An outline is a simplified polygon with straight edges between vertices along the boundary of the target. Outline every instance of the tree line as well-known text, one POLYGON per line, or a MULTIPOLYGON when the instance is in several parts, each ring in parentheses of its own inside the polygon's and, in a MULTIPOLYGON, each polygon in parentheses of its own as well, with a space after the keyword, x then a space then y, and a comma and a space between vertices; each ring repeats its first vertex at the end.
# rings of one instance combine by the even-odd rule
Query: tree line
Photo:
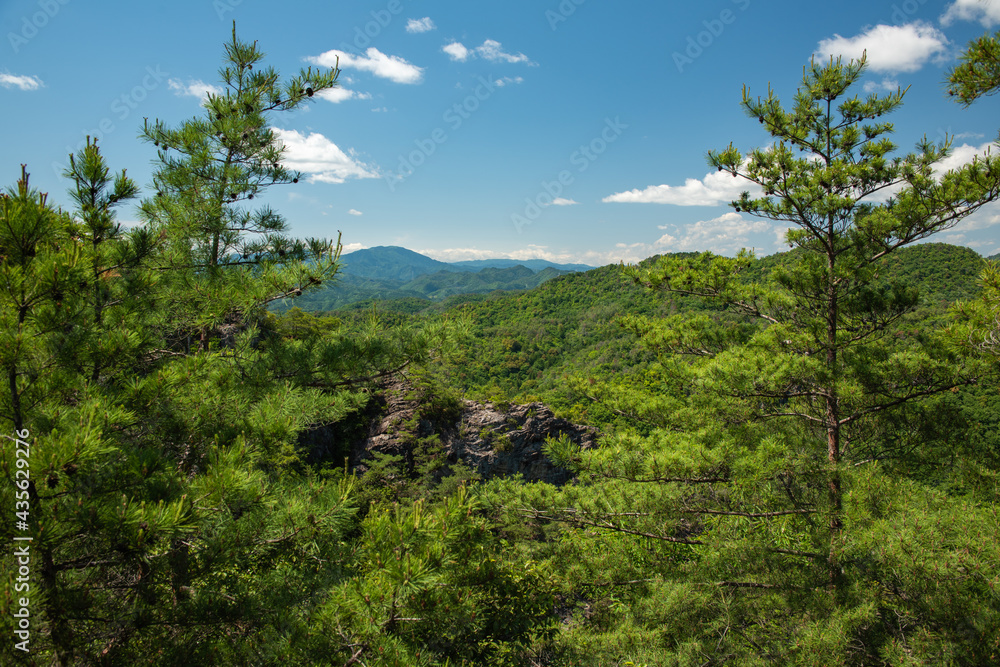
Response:
MULTIPOLYGON (((491 315, 508 333, 492 341, 508 372, 488 370, 468 355, 474 325, 461 314, 419 319, 404 314, 272 315, 269 307, 323 286, 337 276, 339 240, 293 239, 281 214, 252 202, 270 187, 297 183, 300 175, 286 169, 269 120, 337 84, 338 70, 309 68, 284 81, 234 29, 221 72, 223 93, 209 95, 201 115, 174 128, 155 120, 141 130, 159 156, 151 195, 138 203, 144 225, 125 229, 115 212, 141 193, 125 171, 112 172, 94 141, 72 156, 67 174, 73 208, 64 211, 31 186, 27 167, 0 199, 0 334, 3 506, 25 513, 0 529, 7 543, 30 536, 28 587, 18 588, 19 556, 6 553, 0 615, 8 639, 24 627, 18 610, 28 608, 26 647, 8 652, 15 664, 97 665, 792 664, 994 664, 1000 656, 997 403, 1000 270, 983 263, 978 292, 946 311, 923 304, 914 285, 925 278, 898 269, 907 247, 950 227, 1000 196, 1000 163, 989 155, 942 175, 934 169, 950 148, 925 141, 898 157, 886 116, 900 108, 905 93, 852 97, 866 60, 808 64, 793 104, 744 92, 742 107, 774 137, 771 145, 743 154, 731 145, 708 154, 712 166, 760 186, 731 204, 735 210, 787 224, 790 251, 777 260, 689 253, 594 273, 614 293, 627 278, 634 299, 593 303, 583 275, 557 278, 571 304, 535 291, 515 298, 551 309, 531 324, 516 300, 491 315), (483 480, 446 461, 439 441, 414 434, 414 461, 383 459, 358 477, 338 458, 309 460, 303 439, 326 426, 342 455, 384 378, 405 376, 434 411, 454 413, 460 386, 514 391, 502 381, 526 368, 565 409, 606 429, 600 447, 582 450, 565 440, 548 442, 545 453, 575 475, 561 487, 511 478, 483 480), (551 351, 566 343, 592 358, 583 371, 540 382, 557 365, 551 351), (621 342, 604 345, 611 325, 621 342)), ((950 91, 964 105, 998 90, 996 37, 972 43, 950 78, 950 91)), ((476 312, 488 299, 471 298, 460 310, 476 312)))

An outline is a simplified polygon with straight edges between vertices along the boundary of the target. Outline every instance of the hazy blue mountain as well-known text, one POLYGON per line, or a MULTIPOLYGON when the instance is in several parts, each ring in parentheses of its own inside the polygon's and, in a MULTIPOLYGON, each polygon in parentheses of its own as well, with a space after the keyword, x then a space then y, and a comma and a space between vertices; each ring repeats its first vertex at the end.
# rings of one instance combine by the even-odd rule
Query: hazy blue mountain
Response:
POLYGON ((440 272, 466 272, 477 273, 484 269, 507 269, 519 266, 525 267, 536 273, 550 267, 563 271, 586 271, 594 267, 581 264, 561 264, 539 259, 526 260, 496 259, 471 260, 448 263, 439 261, 407 249, 395 246, 380 246, 347 253, 342 256, 342 274, 366 278, 408 281, 423 275, 440 272))
POLYGON ((395 246, 378 246, 378 247, 363 249, 342 255, 341 259, 342 265, 341 270, 343 274, 373 279, 399 280, 405 282, 424 274, 442 271, 460 271, 464 270, 404 248, 395 246))
POLYGON ((476 271, 485 268, 508 268, 520 265, 537 272, 550 267, 565 271, 587 271, 595 267, 583 264, 560 264, 541 259, 518 260, 506 259, 485 259, 481 260, 467 260, 450 263, 454 266, 460 267, 464 270, 476 271))
POLYGON ((419 293, 432 300, 440 300, 457 294, 484 293, 499 290, 519 290, 530 289, 539 285, 550 279, 568 272, 549 267, 536 273, 529 268, 521 265, 507 268, 484 268, 476 272, 462 272, 458 273, 445 271, 423 275, 405 284, 402 289, 419 293))
MULTIPOLYGON (((569 272, 550 267, 536 272, 522 265, 506 268, 484 268, 478 271, 462 271, 452 268, 421 274, 408 281, 391 278, 376 278, 353 274, 345 268, 333 281, 294 300, 275 305, 273 310, 280 311, 295 306, 308 311, 329 311, 361 302, 400 300, 421 301, 428 305, 459 294, 482 294, 498 290, 524 290, 533 288, 551 279, 569 272)), ((417 260, 414 264, 399 265, 403 268, 371 262, 366 265, 360 262, 363 272, 401 275, 428 267, 417 260)), ((404 253, 389 253, 405 259, 414 259, 404 253)), ((413 252, 418 258, 423 256, 413 252)))
MULTIPOLYGON (((356 304, 400 300, 405 301, 408 312, 465 295, 474 302, 491 291, 532 289, 558 276, 574 273, 573 284, 595 273, 577 272, 550 267, 536 272, 524 264, 501 268, 485 267, 477 271, 459 270, 456 265, 437 261, 403 248, 381 247, 344 255, 344 262, 355 268, 341 271, 333 282, 294 300, 275 305, 275 310, 284 310, 294 305, 308 311, 329 311, 356 304), (417 275, 406 279, 388 277, 376 278, 357 275, 353 271, 387 275, 417 275), (400 263, 393 266, 393 257, 400 263)), ((979 290, 976 279, 981 269, 981 255, 966 247, 929 242, 902 249, 884 261, 888 275, 919 288, 925 304, 935 304, 976 297, 979 290)), ((753 278, 760 279, 764 273, 787 261, 795 251, 766 256, 753 271, 753 278)), ((990 259, 1000 259, 999 254, 990 259)))

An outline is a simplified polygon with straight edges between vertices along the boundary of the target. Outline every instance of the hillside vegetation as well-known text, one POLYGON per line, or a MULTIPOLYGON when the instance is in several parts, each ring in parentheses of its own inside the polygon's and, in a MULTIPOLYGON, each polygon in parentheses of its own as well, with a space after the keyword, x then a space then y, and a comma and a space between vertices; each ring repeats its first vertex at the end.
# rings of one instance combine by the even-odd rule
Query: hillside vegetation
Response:
MULTIPOLYGON (((426 305, 459 294, 478 294, 501 290, 524 290, 537 286, 557 276, 588 267, 581 265, 562 265, 540 260, 529 260, 524 264, 510 260, 479 260, 451 263, 441 262, 404 248, 390 246, 359 250, 343 256, 343 265, 335 279, 295 300, 295 307, 316 311, 329 310, 391 300, 426 300, 426 305)), ((281 312, 291 307, 291 300, 285 300, 272 305, 272 311, 281 312)))
MULTIPOLYGON (((5 509, 0 627, 8 641, 3 665, 106 666, 326 665, 406 667, 482 666, 975 666, 1000 664, 1000 268, 969 249, 927 242, 1000 197, 1000 160, 988 155, 941 175, 934 170, 948 149, 926 142, 898 157, 883 118, 901 106, 903 92, 856 95, 867 61, 808 63, 795 104, 744 95, 742 108, 774 137, 772 144, 744 155, 732 145, 707 153, 710 166, 761 186, 732 203, 737 212, 787 225, 788 252, 762 258, 684 252, 580 272, 557 266, 442 266, 401 249, 354 257, 354 274, 343 272, 340 239, 295 239, 280 214, 258 204, 269 187, 297 184, 303 175, 285 168, 275 117, 307 105, 337 84, 338 69, 309 68, 283 80, 234 29, 220 73, 223 87, 207 96, 200 116, 175 126, 147 119, 140 135, 158 158, 149 197, 88 138, 65 171, 68 207, 34 188, 27 167, 0 197, 0 469, 5 509), (124 226, 116 215, 135 200, 143 225, 124 226)), ((950 78, 951 94, 965 104, 1000 89, 999 42, 987 36, 971 45, 950 78)))
MULTIPOLYGON (((321 289, 306 294, 293 301, 296 307, 316 311, 332 310, 362 302, 372 302, 405 299, 423 299, 427 305, 454 295, 485 293, 501 290, 525 290, 539 285, 567 272, 550 267, 535 272, 523 266, 518 265, 510 268, 484 268, 476 272, 446 270, 419 275, 406 282, 400 280, 369 278, 347 274, 339 276, 321 289)), ((276 305, 273 310, 280 312, 290 307, 293 302, 288 301, 276 305)))
MULTIPOLYGON (((538 398, 560 405, 566 398, 566 376, 591 374, 608 377, 643 368, 653 356, 619 320, 626 315, 661 316, 712 309, 697 299, 680 296, 664 297, 633 283, 616 264, 560 277, 527 292, 454 296, 438 305, 412 299, 369 300, 333 314, 342 317, 362 317, 372 307, 385 312, 403 312, 418 318, 465 317, 471 323, 471 336, 452 379, 465 392, 481 398, 498 397, 520 401, 538 398)), ((885 260, 883 277, 905 282, 920 292, 920 304, 909 317, 910 322, 926 324, 944 318, 952 302, 977 298, 980 288, 977 280, 986 260, 969 248, 939 243, 928 243, 906 248, 885 260)), ((790 260, 794 253, 781 253, 761 259, 750 278, 759 278, 790 260)), ((296 306, 308 311, 309 300, 299 299, 296 306)), ((656 256, 642 263, 646 267, 658 261, 656 256)))

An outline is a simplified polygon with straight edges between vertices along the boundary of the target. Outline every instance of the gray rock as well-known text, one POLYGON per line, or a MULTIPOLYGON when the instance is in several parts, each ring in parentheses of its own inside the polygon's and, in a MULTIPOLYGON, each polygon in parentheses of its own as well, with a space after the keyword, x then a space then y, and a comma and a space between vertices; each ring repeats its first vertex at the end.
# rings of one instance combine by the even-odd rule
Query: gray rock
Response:
POLYGON ((385 386, 378 399, 379 410, 371 420, 365 436, 352 442, 348 463, 362 473, 367 467, 365 463, 376 453, 399 455, 412 462, 413 437, 422 438, 437 435, 446 452, 449 463, 461 462, 474 470, 484 479, 497 476, 522 475, 526 481, 543 481, 555 484, 565 483, 572 477, 565 469, 555 466, 542 450, 547 439, 565 435, 583 448, 595 447, 598 435, 597 429, 578 425, 557 417, 542 403, 503 405, 463 400, 456 419, 454 413, 438 419, 419 418, 419 402, 409 384, 404 381, 396 381, 385 386))

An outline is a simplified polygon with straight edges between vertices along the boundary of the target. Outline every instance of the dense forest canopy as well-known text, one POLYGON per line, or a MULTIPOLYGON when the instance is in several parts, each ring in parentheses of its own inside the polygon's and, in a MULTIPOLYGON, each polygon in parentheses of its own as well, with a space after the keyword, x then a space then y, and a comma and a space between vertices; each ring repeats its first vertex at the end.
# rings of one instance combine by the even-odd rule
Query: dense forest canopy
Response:
MULTIPOLYGON (((936 243, 934 237, 1000 196, 1000 162, 987 156, 941 175, 934 170, 950 148, 924 141, 911 153, 897 156, 888 115, 903 106, 904 93, 856 95, 866 61, 809 63, 794 101, 743 94, 743 108, 774 140, 744 155, 731 145, 708 155, 711 166, 761 187, 732 203, 735 210, 787 224, 790 251, 767 257, 682 253, 560 276, 517 266, 479 270, 485 290, 550 274, 514 293, 460 295, 447 288, 450 273, 422 275, 422 297, 332 312, 307 312, 308 297, 339 278, 340 241, 293 238, 281 214, 251 201, 273 186, 295 185, 301 175, 287 168, 271 123, 338 84, 338 69, 309 68, 285 80, 233 28, 217 93, 209 94, 200 116, 175 126, 149 120, 141 131, 158 160, 151 193, 108 164, 97 143, 88 140, 65 171, 70 208, 33 189, 27 166, 0 198, 0 342, 3 504, 16 515, 1 528, 6 543, 0 616, 8 642, 4 664, 47 665, 985 665, 1000 662, 1000 546, 997 498, 1000 469, 1000 268, 968 249, 936 243), (463 432, 467 396, 482 399, 501 415, 515 402, 543 401, 563 416, 601 430, 595 447, 554 436, 543 456, 568 472, 569 482, 554 484, 505 475, 486 479, 445 447, 446 432, 463 432), (390 383, 411 410, 387 426, 402 450, 352 452, 383 416, 390 383), (128 202, 138 202, 144 224, 126 229, 117 217, 128 202)), ((964 105, 997 90, 997 38, 985 37, 970 46, 948 85, 964 105)), ((505 433, 471 434, 497 451, 510 451, 505 433)))

